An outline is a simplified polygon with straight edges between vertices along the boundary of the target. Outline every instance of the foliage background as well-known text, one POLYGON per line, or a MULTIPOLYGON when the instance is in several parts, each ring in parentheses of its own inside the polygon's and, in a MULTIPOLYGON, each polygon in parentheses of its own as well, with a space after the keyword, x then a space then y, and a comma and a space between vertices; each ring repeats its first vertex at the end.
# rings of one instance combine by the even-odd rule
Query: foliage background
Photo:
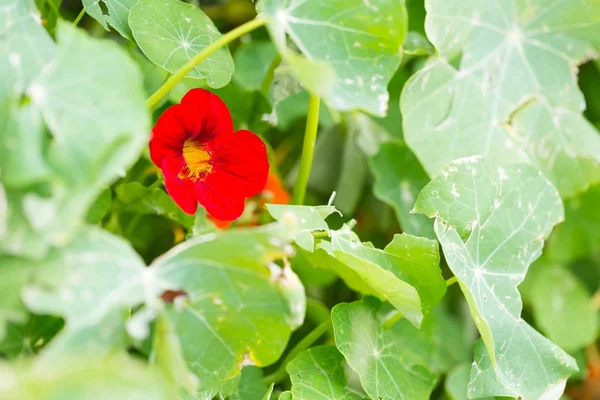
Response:
POLYGON ((76 28, 71 26, 83 6, 78 0, 0 0, 0 339, 0 399, 90 398, 371 399, 559 398, 590 399, 598 397, 600 358, 597 351, 600 268, 600 96, 600 4, 596 1, 406 0, 304 2, 265 0, 259 5, 268 23, 214 53, 183 80, 150 112, 144 102, 184 63, 223 34, 256 17, 255 4, 245 0, 191 2, 191 7, 176 0, 83 0, 87 13, 76 28), (268 212, 255 200, 239 224, 221 232, 202 212, 190 217, 181 212, 164 191, 160 174, 147 157, 147 139, 155 117, 192 87, 208 87, 229 105, 236 129, 249 128, 268 142, 271 166, 291 192, 298 172, 310 93, 320 95, 319 131, 305 204, 316 207, 269 206, 268 212), (244 229, 255 206, 262 226, 244 229), (160 295, 167 290, 187 293, 166 303, 160 295))

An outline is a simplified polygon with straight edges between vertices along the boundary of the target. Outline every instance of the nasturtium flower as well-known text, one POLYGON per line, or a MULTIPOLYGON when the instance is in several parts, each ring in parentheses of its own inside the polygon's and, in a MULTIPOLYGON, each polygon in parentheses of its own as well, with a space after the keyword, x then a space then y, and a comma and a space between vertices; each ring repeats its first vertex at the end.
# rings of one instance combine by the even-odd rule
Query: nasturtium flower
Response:
POLYGON ((237 219, 243 212, 246 198, 255 196, 263 190, 266 184, 269 168, 265 144, 258 136, 247 130, 234 131, 232 119, 227 107, 217 95, 202 89, 192 89, 182 98, 181 103, 170 107, 160 116, 152 131, 150 142, 150 155, 152 160, 164 173, 166 191, 184 212, 192 214, 196 213, 198 201, 204 207, 209 215, 217 219, 229 221, 237 219))
MULTIPOLYGON (((267 180, 265 188, 256 196, 252 200, 257 206, 258 210, 262 210, 266 203, 279 204, 287 204, 291 201, 291 196, 284 187, 278 175, 270 170, 267 180)), ((242 226, 245 225, 254 226, 258 225, 259 217, 255 208, 250 217, 247 221, 242 221, 242 226)), ((215 226, 221 229, 226 229, 231 225, 231 221, 224 221, 210 217, 215 226)))

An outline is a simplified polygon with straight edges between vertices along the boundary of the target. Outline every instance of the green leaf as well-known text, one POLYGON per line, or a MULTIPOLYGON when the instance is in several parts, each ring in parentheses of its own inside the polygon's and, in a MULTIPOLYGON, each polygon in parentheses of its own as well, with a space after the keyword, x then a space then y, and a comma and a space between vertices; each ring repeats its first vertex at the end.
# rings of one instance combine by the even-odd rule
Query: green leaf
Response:
POLYGON ((298 249, 294 258, 290 260, 292 269, 299 277, 305 287, 316 286, 327 286, 337 279, 338 275, 333 269, 326 267, 315 262, 314 254, 317 252, 323 252, 326 257, 328 257, 326 253, 322 250, 314 252, 309 252, 298 249))
POLYGON ((594 253, 600 249, 600 213, 597 212, 597 208, 600 203, 600 186, 596 185, 591 187, 587 192, 578 197, 565 201, 565 222, 557 226, 548 240, 545 247, 545 252, 551 260, 563 263, 568 263, 585 257, 586 255, 594 253))
POLYGON ((175 394, 162 376, 155 371, 139 362, 124 356, 115 356, 100 358, 88 357, 63 358, 51 365, 37 363, 25 366, 12 367, 5 364, 0 364, 0 375, 4 384, 0 387, 0 398, 7 399, 31 400, 48 399, 75 400, 96 400, 112 398, 117 398, 133 400, 169 400, 174 398, 175 394))
POLYGON ((578 368, 571 357, 536 331, 521 318, 522 303, 516 286, 524 280, 529 264, 540 255, 544 239, 563 217, 562 203, 555 187, 534 168, 524 164, 495 165, 477 156, 456 161, 443 170, 419 195, 414 209, 431 217, 436 217, 434 229, 444 251, 444 255, 466 298, 483 341, 476 346, 472 378, 469 387, 469 397, 480 397, 502 395, 521 397, 525 400, 539 398, 543 393, 564 388, 567 377, 578 368))
POLYGON ((107 187, 102 191, 100 195, 90 207, 87 213, 86 222, 93 225, 100 223, 108 211, 110 207, 112 200, 112 193, 111 189, 107 187))
POLYGON ((533 314, 536 324, 547 337, 567 351, 571 353, 581 349, 595 340, 598 330, 598 314, 592 303, 591 297, 584 285, 566 268, 560 265, 543 262, 536 265, 536 273, 532 277, 527 297, 533 308, 533 314))
POLYGON ((273 389, 273 384, 268 389, 263 379, 263 374, 260 368, 252 366, 247 366, 242 369, 237 395, 234 395, 233 400, 247 400, 264 399, 269 400, 273 389))
POLYGON ((390 134, 371 118, 364 114, 358 112, 347 114, 348 131, 354 136, 359 149, 367 156, 371 157, 378 153, 382 144, 391 140, 390 134))
POLYGON ((375 177, 375 182, 373 186, 373 191, 376 197, 394 208, 398 221, 404 232, 420 236, 435 238, 431 221, 424 216, 411 213, 418 194, 430 180, 418 160, 406 145, 399 143, 384 143, 375 157, 370 159, 370 167, 375 177))
MULTIPOLYGON (((122 312, 134 306, 146 302, 152 305, 160 293, 170 286, 160 281, 126 242, 98 228, 87 228, 79 233, 69 246, 59 249, 53 249, 45 259, 36 265, 36 274, 31 285, 23 291, 23 301, 29 309, 37 313, 63 316, 66 322, 65 327, 45 351, 46 358, 62 357, 65 352, 75 352, 95 346, 96 351, 103 352, 114 345, 124 322, 122 312)), ((142 326, 135 330, 130 329, 131 333, 142 339, 147 333, 147 326, 142 326)))
POLYGON ((357 273, 359 277, 381 297, 389 301, 415 326, 420 327, 424 316, 428 314, 443 296, 446 290, 446 285, 440 271, 438 246, 436 241, 406 234, 396 235, 392 241, 384 250, 376 249, 369 243, 361 243, 356 236, 347 230, 330 231, 331 243, 322 243, 323 248, 331 255, 357 273))
POLYGON ((234 59, 236 68, 233 77, 234 82, 246 91, 255 91, 260 90, 266 74, 271 64, 276 57, 277 51, 274 46, 270 41, 252 41, 240 44, 234 55, 234 59))
POLYGON ((353 214, 363 194, 368 175, 368 171, 367 160, 365 156, 359 149, 357 142, 359 135, 356 129, 347 128, 342 153, 342 158, 340 168, 340 172, 335 190, 336 196, 333 203, 343 214, 353 214))
POLYGON ((467 388, 470 377, 471 365, 467 363, 463 364, 460 364, 456 366, 451 370, 446 378, 444 385, 445 392, 449 400, 468 400, 467 393, 467 388))
MULTIPOLYGON (((135 40, 148 59, 172 73, 174 73, 206 47, 221 37, 210 18, 206 16, 202 10, 192 5, 184 3, 178 0, 139 0, 130 11, 129 22, 135 40)), ((219 88, 228 84, 234 71, 233 59, 227 47, 223 47, 210 55, 207 59, 194 68, 187 76, 194 78, 206 79, 207 84, 213 88, 219 88)))
POLYGON ((304 290, 298 279, 288 267, 282 269, 273 262, 289 254, 290 228, 277 223, 257 228, 233 230, 200 236, 180 245, 156 260, 152 267, 161 278, 175 288, 181 288, 188 296, 178 298, 168 313, 180 338, 184 356, 191 370, 199 377, 201 390, 218 387, 226 381, 236 376, 245 365, 265 366, 274 363, 281 355, 293 330, 303 323, 306 304, 304 290))
POLYGON ((600 181, 600 135, 580 114, 585 107, 584 98, 577 85, 577 65, 595 54, 600 43, 598 24, 600 17, 600 2, 558 0, 549 4, 543 1, 525 2, 503 2, 472 0, 431 0, 427 6, 427 35, 442 56, 413 76, 404 89, 401 103, 406 141, 432 177, 451 161, 466 156, 483 155, 498 163, 515 163, 528 162, 539 168, 557 187, 563 197, 571 197, 586 190, 589 185, 600 181), (446 60, 461 52, 459 69, 448 64, 446 60))
POLYGON ((407 33, 406 40, 404 44, 404 52, 409 55, 418 56, 426 55, 429 56, 434 54, 435 50, 431 43, 420 33, 411 31, 407 33))
POLYGON ((262 0, 257 7, 267 17, 270 33, 283 58, 308 90, 324 98, 332 108, 344 111, 359 109, 381 116, 386 114, 388 101, 387 84, 398 67, 401 59, 401 49, 407 29, 407 19, 404 0, 382 0, 374 4, 360 0, 350 0, 343 2, 323 2, 319 0, 293 1, 262 0), (297 54, 286 45, 286 34, 302 54, 297 54))
MULTIPOLYGON (((27 322, 20 324, 12 323, 8 325, 6 336, 0 343, 0 353, 10 359, 33 356, 39 352, 60 330, 64 325, 63 321, 59 318, 43 315, 30 314, 27 322)), ((20 296, 20 291, 16 291, 16 296, 20 296)))
MULTIPOLYGON (((343 356, 339 352, 334 346, 318 346, 309 349, 301 353, 292 360, 286 368, 292 383, 291 396, 295 400, 358 400, 363 399, 363 397, 351 391, 347 388, 348 382, 344 368, 345 364, 343 356)), ((282 394, 279 399, 285 398, 282 394)))
POLYGON ((295 236, 295 241, 302 249, 313 252, 314 248, 314 238, 312 234, 313 231, 328 231, 329 227, 325 221, 325 218, 338 211, 332 206, 300 206, 290 205, 266 204, 265 207, 276 221, 287 221, 297 227, 297 232, 295 236))
POLYGON ((55 45, 41 23, 41 17, 33 0, 3 0, 0 10, 0 29, 2 33, 0 40, 0 60, 0 71, 10 74, 11 79, 7 79, 0 83, 0 100, 4 100, 6 85, 14 86, 22 90, 39 71, 53 58, 55 51, 55 45))
POLYGON ((0 341, 5 337, 7 326, 7 322, 26 323, 27 314, 21 301, 21 291, 24 285, 30 280, 33 273, 33 267, 25 260, 14 257, 0 256, 0 274, 1 278, 0 283, 0 341))
POLYGON ((386 330, 382 325, 386 312, 389 313, 390 308, 385 307, 377 300, 370 297, 357 302, 339 304, 333 308, 332 315, 336 344, 352 369, 358 373, 362 386, 371 399, 391 399, 402 398, 419 400, 428 399, 436 383, 436 375, 430 368, 427 357, 431 346, 427 338, 405 320, 398 323, 386 330))
POLYGON ((114 189, 118 200, 124 205, 124 209, 131 212, 148 215, 158 215, 163 216, 177 222, 185 227, 189 227, 193 225, 195 217, 184 213, 175 203, 167 193, 158 187, 150 188, 144 186, 138 182, 128 182, 119 185, 114 189))
POLYGON ((153 348, 156 362, 162 371, 165 377, 176 387, 183 388, 189 393, 194 393, 198 386, 198 379, 189 369, 185 361, 182 350, 181 343, 173 325, 165 313, 161 313, 157 319, 154 335, 153 348))
MULTIPOLYGON (((90 38, 82 32, 64 23, 59 23, 57 32, 58 46, 56 57, 46 64, 44 70, 33 79, 27 90, 33 108, 39 111, 53 136, 43 157, 52 175, 47 177, 45 172, 36 176, 36 180, 44 176, 46 185, 35 192, 25 194, 13 192, 9 197, 9 234, 0 246, 14 254, 25 254, 29 257, 40 257, 50 244, 63 245, 67 243, 80 225, 88 209, 104 188, 134 162, 147 142, 149 127, 149 119, 140 82, 139 72, 123 50, 113 43, 90 38)), ((20 125, 19 130, 10 133, 15 136, 32 137, 31 148, 26 154, 39 153, 39 128, 20 125)), ((38 167, 34 158, 32 168, 38 167)))
POLYGON ((292 392, 290 391, 285 391, 281 393, 278 399, 279 400, 292 400, 292 392))
POLYGON ((138 0, 83 0, 83 5, 86 9, 86 13, 96 20, 107 30, 109 25, 118 31, 126 39, 132 39, 132 34, 128 22, 129 13, 132 7, 136 4, 138 0), (101 2, 107 11, 104 12, 100 4, 101 2))

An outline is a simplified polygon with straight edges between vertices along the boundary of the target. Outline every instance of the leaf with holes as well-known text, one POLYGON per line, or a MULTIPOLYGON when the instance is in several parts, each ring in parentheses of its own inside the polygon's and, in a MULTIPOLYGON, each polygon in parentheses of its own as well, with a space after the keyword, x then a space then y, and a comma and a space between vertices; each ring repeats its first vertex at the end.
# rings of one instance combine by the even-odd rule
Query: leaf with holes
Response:
MULTIPOLYGON (((222 36, 212 22, 198 7, 175 0, 139 0, 130 12, 129 23, 136 41, 146 56, 153 62, 169 71, 174 73, 206 47, 222 36)), ((221 88, 230 82, 234 69, 233 59, 227 47, 223 47, 212 54, 188 73, 187 77, 204 79, 211 88, 221 88)))
POLYGON ((291 396, 294 400, 360 400, 365 398, 347 388, 348 382, 345 371, 345 363, 342 354, 333 346, 317 346, 309 349, 301 353, 292 360, 288 365, 286 369, 289 374, 292 383, 291 396))
POLYGON ((282 269, 273 262, 286 255, 289 250, 290 229, 277 223, 258 228, 223 232, 198 237, 178 246, 155 261, 151 267, 161 279, 168 282, 175 288, 180 288, 187 293, 185 297, 178 298, 168 312, 181 341, 184 357, 190 368, 199 378, 200 390, 204 391, 220 387, 224 382, 235 377, 245 365, 265 366, 274 363, 284 350, 292 330, 302 324, 306 305, 303 287, 294 273, 287 267, 282 269))
POLYGON ((403 0, 381 0, 376 2, 359 0, 349 0, 341 2, 314 0, 262 0, 258 5, 259 12, 266 16, 273 41, 286 61, 306 88, 324 98, 332 108, 344 111, 361 109, 372 114, 382 116, 386 114, 388 102, 387 84, 400 64, 403 44, 407 28, 406 8, 403 0), (299 55, 286 45, 286 34, 299 50, 299 55))
POLYGON ((536 331, 521 318, 522 302, 516 286, 523 281, 530 264, 540 255, 544 240, 549 234, 553 226, 563 219, 563 209, 560 197, 554 186, 534 168, 526 164, 495 165, 479 157, 470 157, 453 162, 426 186, 418 197, 415 210, 435 218, 434 229, 450 268, 455 275, 466 298, 483 341, 477 344, 469 391, 469 397, 502 396, 521 397, 525 400, 537 399, 544 393, 561 392, 568 376, 578 369, 571 357, 536 331))
POLYGON ((115 29, 126 39, 132 39, 132 35, 128 20, 129 13, 132 7, 136 4, 138 0, 83 0, 83 5, 87 13, 101 24, 104 28, 108 30, 108 25, 112 26, 115 29))
POLYGON ((570 197, 586 190, 589 185, 600 181, 600 137, 594 127, 580 115, 585 106, 584 98, 577 85, 577 65, 595 54, 600 43, 600 2, 584 0, 557 0, 550 3, 544 0, 526 2, 469 0, 433 0, 426 3, 428 11, 426 25, 428 37, 442 55, 412 77, 403 91, 401 104, 406 140, 430 175, 435 175, 450 161, 464 156, 484 155, 496 162, 528 162, 539 168, 558 188, 563 197, 570 197), (444 60, 458 53, 462 53, 458 70, 444 60))

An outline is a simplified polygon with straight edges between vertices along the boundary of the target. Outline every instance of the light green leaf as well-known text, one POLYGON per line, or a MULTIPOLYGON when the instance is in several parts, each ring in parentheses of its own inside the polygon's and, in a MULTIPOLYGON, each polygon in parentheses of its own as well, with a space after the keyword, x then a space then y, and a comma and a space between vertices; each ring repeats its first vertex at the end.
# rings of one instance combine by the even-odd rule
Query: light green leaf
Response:
POLYGON ((600 214, 598 211, 598 204, 600 204, 600 185, 594 185, 587 192, 578 197, 565 201, 565 221, 556 227, 546 243, 544 252, 551 260, 562 263, 567 263, 575 261, 595 252, 600 249, 600 214))
POLYGON ((577 85, 577 65, 596 54, 600 43, 600 2, 557 0, 549 4, 545 0, 504 2, 475 0, 432 0, 427 3, 427 35, 443 57, 418 72, 407 84, 403 92, 401 104, 406 141, 431 177, 436 174, 452 160, 466 156, 485 155, 495 162, 531 163, 540 169, 558 188, 563 197, 571 197, 586 190, 589 185, 600 181, 600 137, 594 127, 582 117, 581 112, 585 107, 584 99, 577 85), (461 51, 460 66, 456 69, 447 63, 445 58, 454 56, 461 51))
POLYGON ((41 17, 35 5, 34 0, 2 0, 0 10, 0 30, 2 34, 0 41, 0 71, 4 74, 11 74, 0 84, 0 102, 4 101, 5 89, 9 86, 15 86, 17 91, 21 91, 29 82, 54 56, 55 46, 51 38, 42 25, 41 17))
POLYGON ((301 353, 292 360, 288 365, 286 369, 289 374, 292 383, 291 396, 295 400, 361 400, 363 397, 353 392, 347 388, 348 380, 345 374, 345 363, 342 354, 333 346, 318 346, 309 349, 301 353))
POLYGON ((437 241, 405 234, 395 235, 392 241, 384 250, 376 249, 369 243, 361 243, 359 239, 347 230, 330 231, 331 243, 322 243, 323 248, 341 262, 356 272, 362 280, 382 297, 391 303, 415 326, 420 327, 424 316, 428 314, 444 295, 446 290, 446 285, 440 271, 438 246, 437 241))
POLYGON ((399 223, 403 231, 415 235, 431 238, 435 237, 431 221, 422 215, 411 213, 418 194, 430 180, 418 160, 405 144, 397 143, 384 143, 375 157, 370 159, 370 167, 375 177, 375 182, 373 186, 373 191, 376 197, 394 208, 399 223))
POLYGON ((132 40, 132 34, 128 22, 129 13, 132 7, 136 4, 138 0, 83 0, 83 5, 89 15, 100 23, 108 31, 108 24, 118 31, 124 38, 132 40), (103 11, 100 2, 106 8, 107 12, 103 11))
POLYGON ((592 303, 590 295, 584 285, 567 269, 557 264, 541 263, 536 268, 535 278, 531 281, 527 300, 532 304, 534 318, 537 326, 555 343, 571 353, 576 352, 595 340, 598 330, 598 314, 592 303))
POLYGON ((316 252, 303 251, 302 249, 297 249, 296 255, 290 261, 292 269, 299 277, 305 287, 316 286, 327 286, 337 279, 338 275, 335 271, 322 265, 315 263, 315 258, 314 254, 317 252, 322 253, 327 257, 329 256, 322 250, 316 250, 316 252))
POLYGON ((185 227, 189 227, 193 225, 195 217, 184 213, 174 202, 168 194, 158 187, 150 188, 144 186, 138 182, 129 182, 118 185, 115 189, 118 200, 123 204, 126 211, 142 214, 163 216, 181 224, 185 227))
POLYGON ((417 211, 436 218, 434 228, 449 266, 456 277, 471 309, 471 313, 483 340, 476 348, 476 356, 469 391, 470 398, 500 395, 519 396, 526 400, 539 398, 543 393, 561 385, 578 368, 571 357, 536 331, 521 318, 522 302, 516 286, 523 281, 529 265, 541 254, 543 242, 555 224, 563 219, 563 209, 559 195, 554 186, 534 168, 525 164, 495 165, 479 157, 472 157, 456 161, 443 170, 420 194, 415 207, 417 211))
POLYGON ((281 393, 278 399, 279 400, 292 400, 292 395, 291 391, 285 391, 281 393))
MULTIPOLYGON (((70 245, 64 248, 52 250, 47 257, 36 266, 36 273, 31 286, 24 290, 22 296, 27 308, 37 313, 63 316, 67 324, 59 335, 44 352, 47 359, 64 356, 64 352, 88 349, 96 343, 96 351, 102 352, 113 345, 124 322, 122 311, 142 303, 155 304, 160 293, 170 287, 165 283, 160 282, 128 244, 121 239, 97 228, 89 228, 80 232, 70 245)), ((136 332, 131 332, 136 336, 143 337, 147 326, 141 326, 136 332), (141 335, 134 334, 141 330, 141 335)))
POLYGON ((179 298, 169 310, 169 314, 181 341, 184 357, 192 371, 199 377, 201 390, 218 387, 226 381, 236 376, 245 365, 265 366, 273 363, 281 356, 293 329, 302 324, 306 305, 304 290, 299 280, 288 267, 282 269, 273 262, 286 255, 289 250, 290 229, 277 223, 257 228, 225 231, 198 237, 176 247, 171 251, 157 259, 151 268, 164 280, 185 291, 188 296, 179 298))
POLYGON ((273 204, 266 204, 265 206, 273 218, 278 221, 282 221, 286 220, 290 224, 297 226, 297 232, 295 238, 296 243, 302 248, 307 251, 314 251, 314 238, 312 234, 313 231, 328 231, 329 227, 325 221, 325 218, 337 211, 334 206, 301 206, 273 204))
POLYGON ((162 376, 156 371, 141 363, 125 356, 115 356, 98 358, 88 357, 63 358, 51 365, 34 364, 15 367, 0 363, 0 380, 3 384, 0 388, 0 398, 5 399, 33 400, 48 399, 75 400, 100 400, 114 398, 133 400, 170 400, 174 398, 175 393, 162 376))
MULTIPOLYGON (((222 36, 218 31, 209 17, 199 8, 182 2, 178 0, 139 0, 130 12, 129 21, 135 40, 148 59, 172 73, 178 70, 198 53, 222 36)), ((204 79, 210 87, 217 88, 223 87, 229 83, 234 70, 233 60, 227 47, 223 47, 212 54, 189 73, 188 77, 204 79)))
POLYGON ((257 41, 253 40, 246 43, 241 43, 234 55, 234 59, 236 68, 233 77, 235 83, 245 90, 250 91, 256 91, 260 89, 265 78, 265 76, 271 64, 276 57, 277 51, 274 46, 270 41, 257 41))
POLYGON ((324 2, 320 0, 285 1, 263 0, 258 5, 259 11, 267 17, 270 33, 283 58, 308 90, 322 97, 335 109, 346 111, 358 108, 381 117, 386 114, 388 101, 387 84, 400 64, 403 43, 407 28, 407 18, 404 0, 383 0, 373 3, 360 0, 348 0, 344 2, 324 2), (300 56, 286 45, 286 34, 300 51, 300 56))
POLYGON ((405 320, 397 323, 388 330, 382 326, 385 315, 390 309, 385 310, 380 302, 371 297, 352 303, 343 303, 333 307, 332 318, 336 344, 352 369, 358 373, 364 389, 371 399, 406 399, 423 400, 428 399, 436 383, 436 376, 428 363, 427 354, 431 350, 429 340, 405 320))
MULTIPOLYGON (((39 192, 23 194, 14 192, 9 198, 9 230, 12 234, 1 247, 15 254, 27 253, 28 257, 39 257, 50 244, 62 246, 67 243, 81 223, 89 207, 104 188, 125 171, 138 157, 148 138, 149 120, 138 70, 123 50, 114 43, 93 39, 65 23, 59 23, 57 35, 59 45, 56 55, 32 81, 27 90, 32 106, 40 112, 54 138, 44 157, 52 174, 47 179, 46 195, 40 196, 39 192), (36 250, 25 251, 29 247, 36 250), (30 242, 37 243, 30 247, 30 242)), ((35 137, 42 134, 37 128, 28 132, 11 132, 11 134, 35 137)), ((47 172, 36 171, 36 181, 47 172)), ((34 147, 39 145, 39 139, 28 144, 34 147)), ((28 155, 40 151, 31 149, 28 155)), ((18 129, 30 128, 22 125, 18 129)))

